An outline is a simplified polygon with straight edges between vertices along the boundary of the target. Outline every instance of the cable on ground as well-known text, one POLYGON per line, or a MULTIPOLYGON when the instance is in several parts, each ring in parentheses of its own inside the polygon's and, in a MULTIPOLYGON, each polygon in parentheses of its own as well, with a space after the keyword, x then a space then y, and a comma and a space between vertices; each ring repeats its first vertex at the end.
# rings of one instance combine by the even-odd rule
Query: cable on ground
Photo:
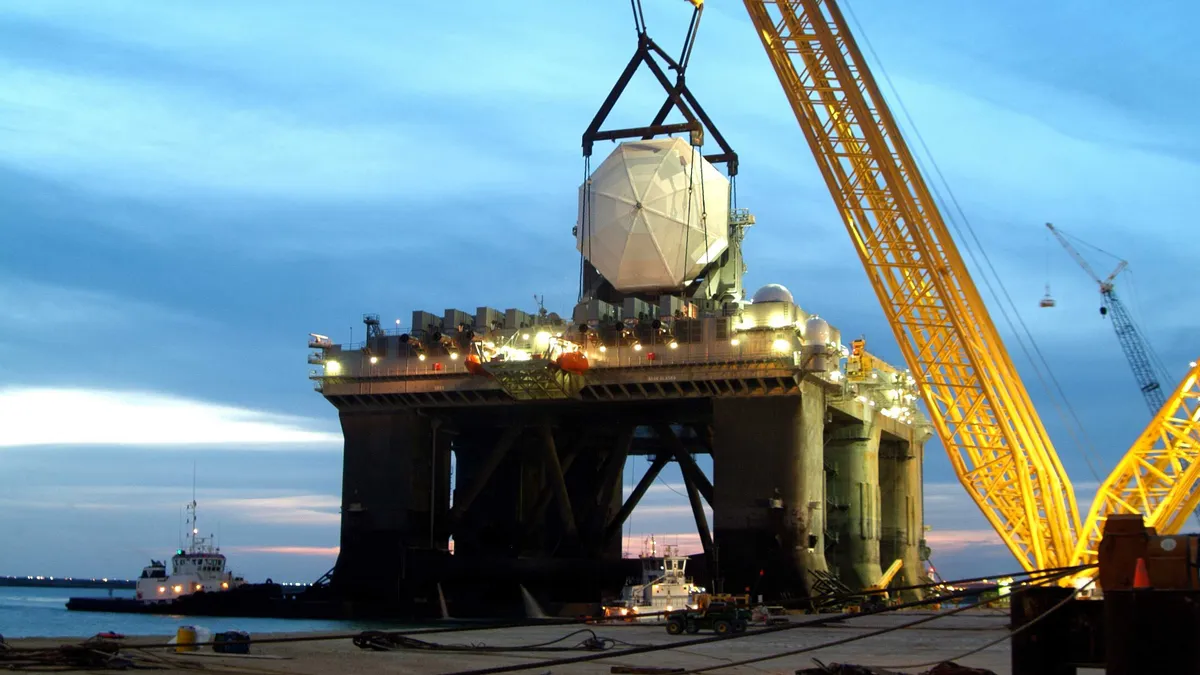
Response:
MULTIPOLYGON (((1008 578, 1015 578, 1038 575, 1054 575, 1057 579, 1060 573, 1076 573, 1087 568, 1076 566, 1068 566, 1029 571, 1023 570, 1018 572, 955 580, 951 581, 938 581, 907 586, 890 586, 884 590, 889 593, 917 590, 934 590, 948 586, 981 582, 986 582, 993 579, 1008 578)), ((780 601, 773 604, 789 608, 814 604, 835 604, 839 601, 848 601, 859 597, 878 594, 878 591, 852 591, 848 593, 832 593, 801 599, 780 601)))
POLYGON ((353 643, 361 649, 384 651, 412 649, 436 651, 503 652, 555 652, 580 650, 603 651, 618 645, 637 646, 630 643, 613 638, 598 636, 592 629, 580 629, 553 640, 527 645, 499 645, 491 646, 479 643, 465 644, 442 644, 420 640, 398 632, 366 631, 353 638, 353 643), (583 633, 590 636, 571 646, 557 645, 573 637, 583 633))
MULTIPOLYGON (((792 609, 810 606, 828 606, 886 592, 892 594, 906 591, 923 590, 938 590, 950 586, 988 581, 993 579, 1031 577, 1038 575, 1047 575, 1040 578, 1059 578, 1064 575, 1077 573, 1088 568, 1088 566, 1067 566, 1034 570, 1022 570, 1017 572, 994 574, 984 577, 967 578, 948 581, 932 581, 928 583, 905 586, 891 586, 881 591, 870 591, 864 590, 841 593, 829 593, 800 599, 782 600, 770 604, 792 609)), ((629 616, 601 617, 583 620, 586 624, 619 623, 627 620, 629 616)), ((640 613, 636 616, 642 618, 667 615, 667 611, 640 613)))
POLYGON ((120 654, 122 647, 118 642, 93 638, 79 644, 35 649, 23 649, 0 644, 0 667, 9 670, 33 670, 45 672, 56 672, 74 670, 126 669, 134 666, 134 660, 127 656, 120 654))
MULTIPOLYGON (((682 671, 677 675, 689 675, 714 671, 732 667, 754 664, 821 650, 917 626, 966 611, 991 602, 989 599, 980 601, 928 616, 906 623, 874 630, 865 633, 792 650, 721 664, 682 671)), ((1054 579, 1044 578, 1031 582, 1027 585, 1013 591, 1013 596, 1032 588, 1046 585, 1054 579)), ((990 645, 985 645, 979 649, 951 659, 941 659, 932 663, 906 667, 920 667, 940 664, 949 660, 956 660, 981 650, 990 645)))
POLYGON ((1081 592, 1095 582, 1094 578, 1076 589, 1070 595, 1027 623, 994 640, 988 642, 978 647, 941 661, 926 663, 895 666, 881 666, 885 668, 898 669, 918 668, 932 666, 943 661, 956 661, 965 658, 1013 637, 1036 624, 1077 597, 1081 592))
MULTIPOLYGON (((445 675, 488 675, 564 665, 689 647, 723 641, 835 623, 850 619, 932 604, 973 595, 976 591, 959 591, 953 593, 897 605, 854 613, 835 614, 788 624, 769 626, 754 631, 686 640, 663 644, 649 645, 611 652, 545 660, 530 664, 520 664, 456 671, 445 675)), ((1043 585, 1095 565, 1066 568, 1061 573, 1028 582, 1029 585, 1043 585)), ((705 669, 713 670, 742 664, 731 663, 705 669)), ((1012 590, 1013 594, 1023 592, 1023 588, 1012 590)), ((861 639, 868 636, 854 636, 851 640, 861 639)), ((940 614, 924 620, 940 618, 940 614)))
MULTIPOLYGON (((543 619, 535 622, 531 621, 474 624, 470 625, 420 629, 393 632, 399 635, 414 635, 439 634, 546 625, 578 625, 582 621, 577 619, 549 620, 543 619)), ((328 641, 333 640, 351 640, 363 631, 314 635, 297 635, 273 638, 255 638, 246 642, 250 644, 267 644, 328 641)), ((179 645, 171 642, 133 643, 126 644, 114 642, 124 649, 173 649, 179 645)), ((45 648, 39 648, 8 646, 7 653, 22 653, 44 651, 45 648)), ((194 648, 215 646, 215 641, 190 643, 194 648)), ((0 664, 4 663, 6 651, 0 649, 0 664)))

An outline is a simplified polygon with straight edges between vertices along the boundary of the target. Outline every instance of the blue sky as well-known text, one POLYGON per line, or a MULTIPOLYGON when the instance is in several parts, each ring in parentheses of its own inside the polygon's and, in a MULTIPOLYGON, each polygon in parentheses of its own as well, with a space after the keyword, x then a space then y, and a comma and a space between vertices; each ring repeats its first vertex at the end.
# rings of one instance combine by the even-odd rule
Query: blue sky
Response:
MULTIPOLYGON (((406 320, 413 309, 533 307, 533 294, 568 312, 577 290, 577 258, 570 235, 582 165, 578 138, 633 50, 633 29, 626 3, 300 3, 283 12, 269 3, 178 4, 47 0, 5 4, 0 13, 0 506, 0 574, 132 575, 148 557, 173 550, 196 462, 203 527, 219 531, 235 567, 252 578, 313 579, 332 565, 337 538, 341 446, 335 413, 307 382, 306 335, 312 330, 346 340, 365 311, 406 320)), ((1200 124, 1192 114, 1200 87, 1187 32, 1200 11, 1159 1, 1134 14, 1115 4, 906 2, 856 1, 850 7, 1092 439, 1104 474, 1144 426, 1147 414, 1089 279, 1043 234, 1046 221, 1129 260, 1134 274, 1118 286, 1177 379, 1196 354, 1197 302, 1180 279, 1194 268, 1195 236, 1188 196, 1200 180, 1200 124), (1036 309, 1048 277, 1059 307, 1036 309)), ((741 3, 709 1, 689 75, 690 85, 741 157, 738 201, 758 216, 745 244, 749 287, 783 282, 805 309, 820 313, 847 334, 865 334, 871 350, 898 363, 899 352, 741 3)), ((949 577, 1016 568, 955 481, 941 447, 929 445, 926 509, 935 561, 949 577)), ((666 474, 634 516, 632 536, 689 532, 691 522, 676 474, 666 474)), ((1004 324, 1000 325, 1086 508, 1096 484, 1004 324)), ((645 0, 650 31, 674 52, 690 11, 681 0, 645 0)), ((643 124, 662 101, 654 83, 643 75, 611 117, 611 126, 643 124)))

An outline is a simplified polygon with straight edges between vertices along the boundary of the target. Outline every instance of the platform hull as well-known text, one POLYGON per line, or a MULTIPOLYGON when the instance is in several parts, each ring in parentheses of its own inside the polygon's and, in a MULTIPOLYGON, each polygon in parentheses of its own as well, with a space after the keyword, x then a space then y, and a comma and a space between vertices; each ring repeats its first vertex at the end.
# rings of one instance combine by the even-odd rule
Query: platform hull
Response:
POLYGON ((622 562, 622 525, 647 485, 625 485, 629 455, 644 455, 651 469, 640 483, 670 461, 683 467, 690 501, 703 552, 690 570, 699 584, 715 590, 794 600, 823 592, 815 582, 832 574, 852 590, 879 579, 882 552, 904 559, 904 581, 920 574, 920 436, 873 413, 873 409, 846 400, 824 381, 776 376, 769 384, 745 385, 744 394, 728 396, 647 396, 637 401, 556 400, 494 405, 418 405, 401 395, 351 395, 346 388, 324 392, 338 408, 345 437, 341 547, 330 590, 356 613, 390 612, 401 617, 528 615, 531 598, 543 612, 591 613, 639 573, 622 562), (711 480, 693 465, 696 454, 713 458, 711 480), (880 443, 886 443, 888 467, 881 474, 880 443), (691 481, 685 463, 701 475, 691 481), (712 507, 713 523, 700 506, 712 507))

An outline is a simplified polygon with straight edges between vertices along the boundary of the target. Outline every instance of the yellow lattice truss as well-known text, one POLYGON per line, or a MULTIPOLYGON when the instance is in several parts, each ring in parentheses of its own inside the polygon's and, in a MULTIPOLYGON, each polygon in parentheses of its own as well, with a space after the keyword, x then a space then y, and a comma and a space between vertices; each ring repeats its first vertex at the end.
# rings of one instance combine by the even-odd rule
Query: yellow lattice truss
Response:
POLYGON ((1174 534, 1181 530, 1187 517, 1200 503, 1200 419, 1200 364, 1193 362, 1190 371, 1132 447, 1101 486, 1090 510, 1074 557, 1080 565, 1097 562, 1097 549, 1105 519, 1109 514, 1140 513, 1146 516, 1146 525, 1156 527, 1160 534, 1174 534))
POLYGON ((964 487, 1026 570, 1067 565, 1074 551, 1079 521, 1073 490, 979 294, 902 137, 836 4, 823 0, 744 1, 829 188, 920 389, 941 440, 964 487))

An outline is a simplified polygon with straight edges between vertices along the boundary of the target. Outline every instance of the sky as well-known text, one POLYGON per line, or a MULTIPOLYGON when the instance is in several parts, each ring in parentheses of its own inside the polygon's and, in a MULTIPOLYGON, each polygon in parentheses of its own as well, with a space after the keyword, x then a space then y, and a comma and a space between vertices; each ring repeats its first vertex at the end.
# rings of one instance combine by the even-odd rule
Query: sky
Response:
MULTIPOLYGON (((0 8, 0 441, 0 574, 128 577, 175 549, 194 474, 202 529, 217 532, 233 568, 251 579, 314 580, 333 565, 338 539, 341 438, 334 409, 312 390, 305 358, 309 331, 348 341, 367 311, 406 321, 414 309, 534 307, 534 294, 559 313, 569 312, 577 291, 578 261, 571 235, 583 165, 579 138, 636 45, 628 3, 468 3, 308 2, 281 12, 270 3, 136 3, 113 0, 27 0, 0 8)), ((1200 9, 1153 0, 1137 13, 1115 3, 976 2, 855 0, 849 6, 856 33, 906 135, 959 227, 970 227, 1086 431, 1087 443, 1076 444, 982 281, 987 264, 971 266, 1086 510, 1099 479, 1085 464, 1082 444, 1105 475, 1149 419, 1092 282, 1045 233, 1047 221, 1131 263, 1117 286, 1169 370, 1169 389, 1200 350, 1194 342, 1200 306, 1182 276, 1195 268, 1193 215, 1187 197, 1200 180, 1199 90, 1190 31, 1200 9), (1058 306, 1038 309, 1047 282, 1058 306)), ((709 0, 689 70, 689 85, 741 158, 737 200, 758 218, 745 243, 748 289, 777 282, 848 335, 865 335, 870 351, 899 364, 899 350, 742 4, 709 0)), ((939 444, 928 444, 925 509, 934 562, 947 579, 1011 571, 1018 566, 959 486, 939 444)), ((697 538, 674 465, 645 497, 628 530, 635 554, 648 534, 692 546, 697 538)), ((657 85, 643 72, 610 118, 610 127, 644 125, 662 103, 657 85)), ((675 52, 691 11, 681 0, 644 0, 651 35, 675 52)), ((1089 250, 1094 267, 1106 273, 1117 261, 1089 250)))

